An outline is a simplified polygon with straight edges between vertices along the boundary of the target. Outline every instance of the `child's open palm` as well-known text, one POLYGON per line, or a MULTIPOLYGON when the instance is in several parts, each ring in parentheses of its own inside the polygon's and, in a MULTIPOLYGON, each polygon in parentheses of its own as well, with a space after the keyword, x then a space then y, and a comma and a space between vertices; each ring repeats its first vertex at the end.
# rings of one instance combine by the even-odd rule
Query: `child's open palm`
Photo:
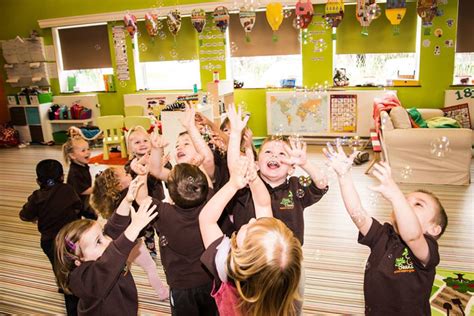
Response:
POLYGON ((134 201, 137 195, 139 187, 140 188, 143 184, 144 186, 144 181, 140 177, 136 177, 135 179, 131 181, 129 187, 128 186, 128 191, 126 196, 126 200, 131 203, 132 202, 134 201))
POLYGON ((237 111, 234 105, 230 105, 227 112, 231 128, 231 130, 240 133, 245 128, 250 117, 247 114, 242 120, 242 111, 240 106, 239 106, 237 111))
POLYGON ((338 138, 336 141, 336 151, 330 143, 327 143, 327 148, 323 148, 323 152, 327 158, 328 162, 327 162, 330 167, 336 172, 338 176, 342 176, 346 174, 350 169, 352 165, 353 161, 356 156, 358 152, 357 151, 353 153, 349 156, 347 156, 342 147, 339 140, 338 138))
POLYGON ((149 155, 145 155, 139 159, 138 158, 134 158, 131 163, 130 166, 133 171, 138 175, 144 175, 148 174, 149 170, 149 165, 148 163, 149 159, 149 155))
POLYGON ((154 129, 150 139, 152 147, 157 148, 163 148, 167 146, 168 144, 168 142, 159 134, 158 129, 154 129))
POLYGON ((283 159, 282 162, 286 164, 294 166, 294 165, 301 166, 305 165, 307 162, 307 144, 303 141, 297 140, 299 139, 290 138, 290 147, 286 144, 283 146, 290 157, 289 159, 283 159))
POLYGON ((136 212, 132 205, 131 208, 131 225, 133 225, 137 228, 141 230, 142 229, 159 214, 156 211, 155 213, 156 205, 151 206, 152 202, 152 199, 148 197, 148 198, 144 200, 137 211, 136 212))
POLYGON ((180 121, 183 126, 186 130, 188 130, 194 126, 195 126, 195 109, 187 104, 184 112, 185 113, 184 118, 180 119, 180 121))

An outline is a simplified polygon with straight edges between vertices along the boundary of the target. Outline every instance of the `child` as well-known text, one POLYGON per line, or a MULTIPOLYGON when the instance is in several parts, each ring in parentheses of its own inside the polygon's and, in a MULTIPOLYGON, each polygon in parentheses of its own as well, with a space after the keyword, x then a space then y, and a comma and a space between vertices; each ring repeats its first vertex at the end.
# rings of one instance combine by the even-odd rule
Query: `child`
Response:
POLYGON ((64 160, 66 164, 70 164, 70 166, 67 178, 67 183, 71 185, 81 199, 82 203, 83 203, 80 215, 86 218, 97 220, 97 216, 93 209, 90 206, 89 201, 89 197, 92 191, 92 180, 88 165, 90 157, 90 150, 88 142, 81 137, 76 135, 68 139, 66 143, 62 146, 64 160))
POLYGON ((151 200, 143 203, 136 213, 131 206, 139 182, 135 181, 131 186, 126 198, 122 200, 120 206, 105 225, 104 232, 114 240, 105 237, 101 226, 95 221, 87 219, 78 220, 67 225, 59 233, 56 238, 56 265, 55 270, 60 284, 66 293, 74 293, 79 298, 78 311, 80 315, 137 315, 138 309, 138 293, 132 275, 127 269, 126 261, 133 247, 140 231, 158 214, 154 211, 155 207, 150 208, 151 200))
MULTIPOLYGON (((96 177, 91 198, 91 204, 101 215, 105 219, 109 219, 120 204, 123 199, 127 194, 132 178, 122 167, 112 167, 105 170, 96 177)), ((167 299, 169 295, 167 287, 162 283, 158 276, 158 272, 155 263, 149 254, 146 247, 141 239, 140 239, 132 251, 129 257, 129 261, 134 262, 144 269, 151 285, 161 301, 167 299)))
MULTIPOLYGON (((212 287, 212 278, 200 262, 200 256, 204 251, 204 247, 199 229, 198 215, 212 193, 212 189, 209 188, 208 179, 204 172, 194 165, 186 163, 177 163, 170 172, 167 183, 169 194, 173 204, 154 199, 159 215, 153 225, 156 230, 160 232, 160 256, 170 290, 170 307, 173 315, 216 315, 217 310, 214 300, 210 295, 212 287)), ((158 146, 157 142, 152 142, 153 146, 158 146)), ((146 186, 139 189, 146 190, 146 186)))
MULTIPOLYGON (((28 201, 23 207, 19 215, 22 221, 37 222, 38 229, 41 235, 41 248, 48 258, 54 269, 54 239, 61 228, 67 224, 76 220, 79 218, 79 212, 82 206, 81 201, 70 185, 63 183, 64 179, 63 167, 57 160, 47 159, 39 162, 36 167, 37 182, 41 189, 35 191, 29 196, 28 201)), ((65 302, 68 315, 76 315, 78 298, 72 295, 65 294, 65 302)))
MULTIPOLYGON (((260 176, 270 193, 272 204, 273 216, 281 220, 288 226, 303 245, 304 241, 304 219, 303 212, 305 208, 312 205, 320 200, 328 190, 327 177, 306 158, 306 144, 298 140, 290 140, 290 146, 282 140, 269 138, 263 143, 259 153, 257 162, 260 176), (294 176, 287 178, 294 170, 294 166, 299 166, 310 175, 310 179, 304 179, 306 183, 294 176)), ((228 160, 230 170, 232 162, 237 160, 240 153, 240 147, 242 131, 245 127, 248 117, 241 119, 241 109, 237 113, 234 107, 229 107, 228 114, 231 125, 231 133, 229 137, 228 160)), ((233 202, 234 216, 234 223, 237 230, 256 215, 250 194, 240 194, 233 202)))
POLYGON ((328 150, 324 150, 330 165, 337 174, 342 196, 347 211, 360 232, 358 242, 370 247, 371 252, 366 265, 364 280, 365 311, 366 315, 431 315, 429 299, 435 275, 435 268, 439 262, 438 246, 437 241, 445 231, 448 222, 446 212, 437 197, 426 191, 420 190, 404 195, 391 177, 391 171, 389 165, 384 162, 375 165, 374 175, 381 183, 371 189, 382 194, 392 205, 392 224, 386 223, 382 225, 367 214, 362 205, 349 171, 356 153, 346 156, 339 142, 337 142, 337 152, 328 144, 328 150))
POLYGON ((270 197, 262 182, 259 192, 254 192, 253 197, 258 195, 266 197, 266 203, 256 204, 255 209, 257 220, 251 219, 248 224, 242 226, 238 232, 233 234, 231 239, 223 235, 217 223, 224 207, 236 192, 248 184, 252 187, 262 181, 256 176, 250 176, 249 167, 254 161, 248 158, 241 158, 235 163, 231 173, 230 181, 208 202, 199 215, 199 222, 202 237, 206 250, 201 257, 202 261, 213 275, 215 279, 215 285, 213 293, 221 316, 240 315, 296 315, 295 305, 299 299, 298 290, 298 285, 301 275, 301 263, 303 259, 301 245, 297 239, 284 223, 272 217, 270 197))

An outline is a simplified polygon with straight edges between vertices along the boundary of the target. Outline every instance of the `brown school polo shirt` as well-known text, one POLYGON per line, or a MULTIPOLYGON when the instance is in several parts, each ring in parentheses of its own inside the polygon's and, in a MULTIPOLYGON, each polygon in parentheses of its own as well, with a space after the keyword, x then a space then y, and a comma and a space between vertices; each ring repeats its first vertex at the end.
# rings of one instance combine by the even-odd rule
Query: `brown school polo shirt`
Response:
MULTIPOLYGON (((299 183, 299 178, 294 176, 289 178, 282 184, 274 188, 264 182, 270 194, 273 214, 274 217, 279 219, 285 223, 299 240, 303 245, 304 239, 304 214, 303 212, 305 208, 312 205, 320 200, 328 190, 328 187, 321 189, 317 188, 313 181, 309 186, 305 187, 299 183)), ((243 225, 248 223, 251 218, 255 217, 255 210, 250 189, 245 189, 247 194, 242 194, 240 189, 237 198, 231 201, 234 212, 234 221, 237 231, 243 225)))
POLYGON ((429 299, 435 275, 435 268, 439 262, 438 246, 436 240, 430 236, 425 235, 428 244, 430 257, 428 264, 424 266, 414 255, 389 222, 382 225, 374 218, 373 223, 366 236, 359 234, 358 242, 371 248, 371 253, 366 264, 364 280, 365 311, 366 315, 405 315, 409 316, 420 315, 431 315, 429 299))
POLYGON ((160 232, 159 244, 160 252, 160 256, 168 284, 173 289, 186 289, 198 287, 208 283, 212 281, 211 276, 202 264, 199 258, 205 249, 203 244, 199 227, 199 214, 207 201, 197 207, 185 209, 153 198, 153 203, 157 205, 157 211, 159 214, 153 224, 154 228, 160 232))

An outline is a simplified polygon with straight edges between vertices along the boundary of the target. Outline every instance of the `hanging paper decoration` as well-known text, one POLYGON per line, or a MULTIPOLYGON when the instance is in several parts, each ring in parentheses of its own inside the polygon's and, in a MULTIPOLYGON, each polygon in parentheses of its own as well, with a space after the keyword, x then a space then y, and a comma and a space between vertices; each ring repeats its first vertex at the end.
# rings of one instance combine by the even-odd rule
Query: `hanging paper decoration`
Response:
POLYGON ((191 21, 193 26, 199 34, 200 33, 201 33, 205 26, 206 22, 206 14, 204 10, 202 9, 193 9, 191 13, 191 21))
POLYGON ((159 28, 159 22, 157 14, 147 13, 145 15, 145 25, 147 32, 153 40, 156 36, 157 36, 159 28))
POLYGON ((357 0, 356 9, 356 17, 360 24, 361 24, 362 28, 361 34, 367 36, 368 34, 368 27, 372 21, 380 16, 381 10, 375 0, 357 0))
POLYGON ((400 30, 399 26, 406 13, 406 1, 404 0, 387 0, 386 5, 385 15, 392 25, 393 27, 393 33, 394 35, 398 35, 400 34, 400 30))
POLYGON ((137 21, 136 16, 128 13, 124 15, 124 23, 127 30, 130 36, 133 38, 136 33, 138 29, 136 23, 137 21))
POLYGON ((308 27, 312 20, 314 14, 314 10, 312 4, 310 0, 306 0, 305 2, 298 0, 298 1, 295 6, 295 15, 300 18, 296 21, 299 23, 301 29, 305 29, 308 27))
POLYGON ((419 16, 420 16, 422 20, 422 24, 424 28, 424 33, 425 35, 429 35, 431 33, 431 29, 432 21, 437 14, 438 10, 437 5, 437 0, 418 0, 417 5, 417 12, 419 16))
POLYGON ((245 6, 240 8, 239 15, 240 22, 245 32, 245 37, 248 42, 250 41, 250 37, 249 34, 252 30, 255 24, 256 18, 256 13, 253 7, 252 7, 245 6))
POLYGON ((344 16, 344 1, 342 0, 328 0, 328 1, 325 7, 325 13, 323 17, 331 27, 338 27, 344 16))
POLYGON ((176 36, 180 29, 181 25, 181 13, 176 9, 174 10, 169 12, 167 16, 167 23, 170 33, 172 33, 176 38, 176 36))
POLYGON ((227 8, 223 6, 218 6, 220 7, 216 7, 213 13, 213 19, 217 28, 219 28, 222 33, 226 33, 225 32, 229 24, 230 17, 229 12, 227 8))
POLYGON ((270 2, 266 7, 266 17, 268 22, 274 33, 273 36, 273 41, 277 41, 279 39, 278 38, 275 33, 279 28, 283 20, 283 7, 281 3, 277 2, 270 2))

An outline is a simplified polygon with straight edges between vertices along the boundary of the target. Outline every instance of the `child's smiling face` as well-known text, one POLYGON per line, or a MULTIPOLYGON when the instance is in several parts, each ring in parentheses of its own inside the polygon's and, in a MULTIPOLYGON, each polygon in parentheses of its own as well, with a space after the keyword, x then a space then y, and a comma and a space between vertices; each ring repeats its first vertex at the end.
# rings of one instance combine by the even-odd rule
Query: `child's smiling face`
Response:
POLYGON ((78 139, 80 140, 74 140, 72 152, 69 155, 70 159, 77 163, 78 163, 82 165, 87 165, 89 162, 91 153, 88 142, 82 139, 78 139))
POLYGON ((148 153, 151 149, 151 145, 149 135, 145 133, 142 131, 135 131, 129 136, 129 140, 128 143, 130 148, 130 152, 137 156, 141 157, 142 156, 148 153))
POLYGON ((282 162, 286 159, 289 159, 289 156, 284 147, 284 142, 279 140, 274 140, 264 143, 258 155, 258 164, 261 176, 268 184, 284 181, 293 168, 289 165, 282 162))

